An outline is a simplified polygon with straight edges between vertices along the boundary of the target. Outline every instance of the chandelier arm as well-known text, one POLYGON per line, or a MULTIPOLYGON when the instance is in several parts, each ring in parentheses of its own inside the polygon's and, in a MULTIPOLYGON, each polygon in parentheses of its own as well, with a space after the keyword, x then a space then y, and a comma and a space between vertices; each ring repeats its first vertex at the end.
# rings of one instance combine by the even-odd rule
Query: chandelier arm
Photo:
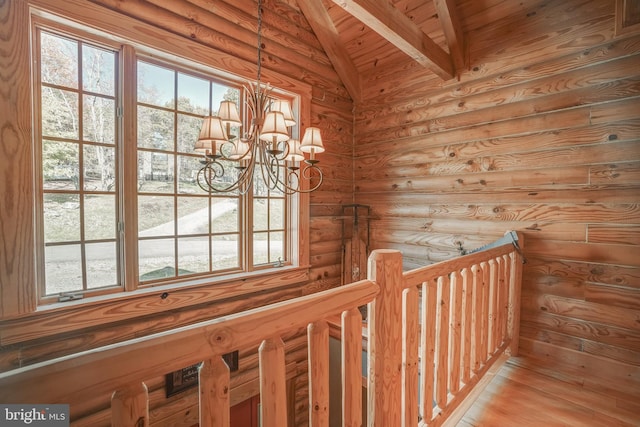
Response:
POLYGON ((302 193, 304 194, 313 192, 320 187, 323 182, 324 178, 322 170, 314 164, 308 165, 301 169, 295 170, 289 170, 288 179, 290 181, 292 176, 296 176, 297 183, 295 186, 284 183, 285 191, 287 195, 298 193, 302 193), (313 178, 314 173, 318 182, 314 186, 307 189, 301 189, 300 184, 302 180, 311 182, 313 178))

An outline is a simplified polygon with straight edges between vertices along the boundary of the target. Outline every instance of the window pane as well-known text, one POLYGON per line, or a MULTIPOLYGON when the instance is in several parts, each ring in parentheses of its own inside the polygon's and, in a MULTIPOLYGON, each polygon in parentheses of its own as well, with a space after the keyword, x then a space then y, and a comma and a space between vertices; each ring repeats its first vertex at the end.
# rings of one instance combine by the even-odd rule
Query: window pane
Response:
POLYGON ((46 287, 45 291, 46 295, 56 294, 62 292, 69 292, 83 289, 82 278, 82 270, 81 249, 80 245, 62 245, 60 246, 49 246, 45 248, 45 273, 46 287))
POLYGON ((144 237, 174 235, 174 199, 172 196, 168 197, 158 196, 138 196, 138 222, 139 236, 144 237))
POLYGON ((139 179, 138 188, 140 192, 167 193, 173 193, 174 189, 173 177, 173 156, 164 153, 148 152, 139 151, 138 162, 139 172, 138 170, 139 179))
POLYGON ((85 240, 93 240, 116 239, 116 201, 114 195, 85 195, 84 210, 85 240))
POLYGON ((48 87, 42 87, 42 132, 43 136, 47 136, 72 139, 76 140, 79 138, 78 125, 78 94, 74 92, 48 87))
POLYGON ((254 265, 258 265, 265 264, 269 261, 268 256, 269 256, 268 243, 268 233, 264 232, 265 233, 254 233, 253 244, 253 248, 254 252, 253 261, 254 265))
POLYGON ((138 61, 137 67, 138 85, 138 92, 137 90, 138 102, 145 103, 168 108, 174 108, 174 95, 175 91, 174 84, 174 71, 144 62, 138 61))
POLYGON ((96 96, 84 95, 83 98, 83 140, 88 141, 110 144, 115 143, 115 131, 116 127, 115 116, 115 100, 96 96))
POLYGON ((209 271, 209 236, 205 237, 194 237, 178 239, 178 266, 179 268, 178 275, 182 275, 209 271))
POLYGON ((207 219, 209 214, 209 202, 207 198, 201 197, 178 197, 178 235, 193 234, 209 234, 209 228, 207 219))
POLYGON ((115 178, 116 174, 115 165, 115 149, 111 147, 85 145, 83 162, 84 172, 84 189, 88 191, 96 191, 115 192, 115 178))
POLYGON ((178 110, 182 111, 191 112, 204 116, 209 114, 210 109, 209 102, 209 82, 206 80, 187 75, 182 73, 178 73, 178 110))
POLYGON ((65 87, 78 88, 78 43, 69 39, 43 32, 41 34, 41 76, 42 82, 65 87))
POLYGON ((267 199, 254 199, 254 219, 254 230, 259 231, 268 230, 268 203, 267 199))
POLYGON ((83 87, 85 91, 93 92, 111 96, 115 95, 115 53, 91 46, 83 44, 82 49, 83 81, 83 87))
POLYGON ((263 176, 259 167, 257 167, 255 171, 253 182, 253 192, 254 196, 259 197, 268 197, 268 188, 264 181, 263 176))
POLYGON ((177 156, 178 164, 178 192, 184 194, 206 194, 202 188, 197 183, 197 175, 199 170, 202 166, 198 157, 186 156, 177 156))
POLYGON ((42 162, 43 188, 46 190, 77 190, 79 183, 79 157, 78 144, 74 143, 51 141, 44 140, 42 146, 42 162))
POLYGON ((173 239, 156 239, 152 240, 140 240, 138 245, 139 249, 139 269, 141 281, 147 281, 176 276, 174 267, 175 257, 175 248, 173 239))
POLYGON ((213 270, 221 270, 234 268, 238 268, 240 264, 239 251, 239 244, 237 235, 227 235, 223 236, 216 236, 212 237, 212 252, 213 270))
POLYGON ((235 232, 239 231, 239 223, 240 219, 238 209, 238 199, 232 198, 212 198, 212 208, 211 217, 212 231, 215 233, 220 233, 235 232))
POLYGON ((167 150, 172 151, 174 148, 174 115, 172 112, 148 107, 138 106, 138 118, 137 127, 138 147, 160 150, 167 150))
POLYGON ((80 208, 79 197, 77 194, 57 193, 49 193, 44 195, 43 199, 44 203, 44 234, 45 242, 55 242, 76 241, 80 240, 80 208))
POLYGON ((270 238, 269 249, 269 262, 276 262, 280 259, 281 260, 285 260, 284 245, 284 232, 271 232, 269 238, 270 238))
POLYGON ((285 214, 284 216, 285 208, 285 199, 269 199, 269 227, 271 230, 276 229, 284 229, 284 224, 285 214))
POLYGON ((101 243, 86 244, 87 280, 87 284, 89 288, 98 288, 108 286, 113 286, 118 284, 117 259, 117 248, 115 242, 101 242, 101 243))
POLYGON ((194 147, 199 135, 200 130, 203 120, 201 117, 190 116, 182 114, 178 114, 178 129, 177 138, 178 144, 177 151, 185 153, 194 153, 194 147))

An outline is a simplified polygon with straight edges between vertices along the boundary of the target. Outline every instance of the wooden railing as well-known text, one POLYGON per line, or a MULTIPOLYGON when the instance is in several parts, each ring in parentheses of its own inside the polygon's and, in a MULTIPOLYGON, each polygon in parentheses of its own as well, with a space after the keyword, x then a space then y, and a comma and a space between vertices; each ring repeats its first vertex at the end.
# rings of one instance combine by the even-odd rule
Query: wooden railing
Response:
POLYGON ((523 258, 514 245, 510 243, 505 245, 403 273, 401 269, 402 257, 399 251, 374 251, 369 260, 369 278, 380 286, 380 293, 369 306, 368 339, 368 423, 370 427, 407 426, 437 426, 460 417, 477 391, 491 368, 500 360, 504 361, 509 354, 516 355, 518 350, 520 291, 523 258))
POLYGON ((377 284, 364 280, 346 286, 165 332, 96 349, 6 372, 0 374, 0 403, 39 404, 70 403, 79 402, 88 397, 112 394, 111 411, 113 426, 149 426, 148 393, 144 381, 161 373, 171 372, 203 361, 199 372, 200 426, 229 427, 230 372, 221 355, 240 349, 259 345, 261 416, 263 427, 287 427, 287 412, 284 347, 281 336, 308 325, 310 397, 310 418, 313 425, 327 425, 329 400, 329 342, 326 318, 342 314, 343 353, 349 356, 344 359, 343 382, 343 401, 345 426, 359 426, 361 414, 359 405, 362 385, 361 364, 362 317, 358 307, 371 302, 378 292, 377 284))
POLYGON ((263 427, 288 426, 283 335, 307 326, 309 379, 309 425, 325 427, 329 425, 329 328, 326 320, 341 314, 342 368, 342 427, 362 426, 362 318, 358 307, 368 303, 368 386, 367 418, 369 427, 412 426, 437 426, 455 418, 494 364, 508 353, 517 354, 520 290, 522 258, 511 244, 403 273, 401 252, 377 249, 369 257, 369 279, 311 295, 53 360, 0 374, 0 403, 73 403, 89 396, 112 394, 112 426, 145 426, 149 424, 148 394, 144 381, 164 372, 170 372, 202 362, 199 372, 200 426, 229 427, 230 372, 221 355, 242 348, 259 347, 261 416, 263 427))

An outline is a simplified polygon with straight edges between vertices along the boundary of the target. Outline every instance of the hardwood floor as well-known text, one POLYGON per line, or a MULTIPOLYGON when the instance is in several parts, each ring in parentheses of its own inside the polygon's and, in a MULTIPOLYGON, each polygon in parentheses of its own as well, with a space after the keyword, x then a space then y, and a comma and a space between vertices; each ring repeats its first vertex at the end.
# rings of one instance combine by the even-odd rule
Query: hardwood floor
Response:
MULTIPOLYGON (((640 389, 636 393, 622 392, 613 384, 603 381, 599 387, 583 380, 584 374, 570 366, 555 366, 551 369, 545 366, 543 362, 529 357, 516 357, 508 360, 491 381, 485 390, 457 425, 461 427, 470 427, 489 426, 493 427, 562 426, 607 426, 640 426, 640 389)), ((593 374, 590 379, 598 376, 593 374)))

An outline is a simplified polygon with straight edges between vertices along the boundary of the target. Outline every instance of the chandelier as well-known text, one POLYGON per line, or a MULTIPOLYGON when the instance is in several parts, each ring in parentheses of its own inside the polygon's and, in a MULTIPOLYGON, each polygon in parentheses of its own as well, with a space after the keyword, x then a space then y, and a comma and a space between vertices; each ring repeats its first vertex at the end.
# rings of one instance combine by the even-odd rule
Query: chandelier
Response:
POLYGON ((206 192, 237 192, 244 194, 252 188, 256 174, 260 174, 261 179, 269 189, 287 194, 311 192, 319 188, 323 180, 323 175, 315 155, 324 151, 320 130, 316 127, 307 127, 301 141, 293 138, 290 131, 296 124, 289 101, 274 98, 270 84, 261 84, 261 47, 262 7, 261 0, 258 0, 257 53, 257 82, 244 85, 246 110, 251 116, 249 130, 241 136, 232 135, 231 128, 241 128, 242 124, 235 101, 222 100, 217 115, 205 117, 201 129, 194 151, 203 154, 202 166, 197 175, 197 183, 206 192))

